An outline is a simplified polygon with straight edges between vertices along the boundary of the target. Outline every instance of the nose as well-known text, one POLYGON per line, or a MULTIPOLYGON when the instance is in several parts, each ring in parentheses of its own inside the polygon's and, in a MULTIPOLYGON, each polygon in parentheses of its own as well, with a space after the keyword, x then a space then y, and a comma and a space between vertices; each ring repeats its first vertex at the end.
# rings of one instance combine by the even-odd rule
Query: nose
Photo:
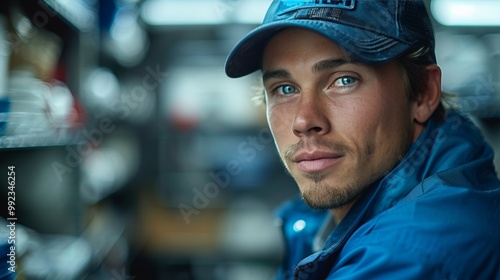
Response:
POLYGON ((292 126, 293 132, 297 137, 304 137, 327 134, 331 128, 331 123, 328 117, 328 108, 326 100, 323 100, 320 95, 302 93, 299 101, 298 101, 292 126))

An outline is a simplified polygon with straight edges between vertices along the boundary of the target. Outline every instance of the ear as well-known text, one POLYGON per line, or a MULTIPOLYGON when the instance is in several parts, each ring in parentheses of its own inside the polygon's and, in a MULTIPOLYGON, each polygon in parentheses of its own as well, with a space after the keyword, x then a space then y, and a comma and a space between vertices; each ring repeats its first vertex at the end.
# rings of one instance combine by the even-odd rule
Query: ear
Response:
POLYGON ((414 105, 414 117, 415 121, 421 124, 425 123, 432 115, 436 109, 439 105, 441 100, 441 69, 436 65, 430 65, 425 67, 427 75, 426 80, 427 84, 423 92, 420 92, 414 105))

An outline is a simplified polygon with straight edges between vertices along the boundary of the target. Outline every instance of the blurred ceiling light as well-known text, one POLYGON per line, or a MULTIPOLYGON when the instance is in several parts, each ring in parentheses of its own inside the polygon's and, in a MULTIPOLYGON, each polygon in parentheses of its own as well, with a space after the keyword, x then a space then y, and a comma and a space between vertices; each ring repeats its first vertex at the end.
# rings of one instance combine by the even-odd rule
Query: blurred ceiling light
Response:
POLYGON ((138 22, 137 20, 138 16, 138 11, 130 6, 126 6, 119 9, 116 14, 110 30, 110 41, 105 40, 105 45, 110 55, 114 57, 121 65, 130 67, 139 63, 144 57, 147 51, 149 43, 146 32, 138 22))
POLYGON ((441 24, 448 26, 500 26, 500 18, 499 14, 500 8, 500 1, 494 0, 476 0, 472 1, 468 0, 431 0, 431 12, 435 19, 441 24))
POLYGON ((257 0, 235 1, 213 0, 209 1, 205 0, 148 0, 142 5, 141 16, 146 23, 152 25, 212 25, 230 23, 257 24, 261 22, 270 3, 270 0, 257 0))
POLYGON ((96 68, 90 72, 90 73, 86 84, 91 94, 92 99, 94 104, 106 107, 110 104, 118 99, 120 95, 121 86, 119 81, 115 74, 110 70, 106 68, 96 68))

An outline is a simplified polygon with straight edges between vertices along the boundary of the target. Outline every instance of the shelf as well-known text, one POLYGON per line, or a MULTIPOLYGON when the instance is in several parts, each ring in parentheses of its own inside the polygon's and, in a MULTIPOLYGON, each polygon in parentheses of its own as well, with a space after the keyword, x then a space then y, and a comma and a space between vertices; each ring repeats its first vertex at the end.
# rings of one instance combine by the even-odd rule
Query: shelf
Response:
POLYGON ((59 131, 54 131, 39 133, 26 134, 14 135, 0 136, 0 150, 18 149, 33 148, 76 145, 82 138, 81 134, 74 130, 57 130, 59 131))

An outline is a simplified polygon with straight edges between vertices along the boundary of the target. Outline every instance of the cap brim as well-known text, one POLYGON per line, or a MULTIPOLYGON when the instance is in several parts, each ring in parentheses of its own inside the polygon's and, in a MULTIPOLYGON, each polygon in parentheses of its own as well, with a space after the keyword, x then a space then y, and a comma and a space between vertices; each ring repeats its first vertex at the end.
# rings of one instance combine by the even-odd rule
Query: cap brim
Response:
POLYGON ((253 30, 236 45, 227 58, 225 66, 225 70, 228 77, 235 78, 241 77, 261 69, 262 57, 265 48, 269 40, 277 33, 285 29, 295 27, 308 29, 328 38, 338 45, 353 59, 360 62, 369 64, 385 62, 401 55, 409 50, 411 46, 401 41, 374 32, 332 22, 328 22, 315 20, 286 20, 288 21, 275 22, 263 25, 253 30))

